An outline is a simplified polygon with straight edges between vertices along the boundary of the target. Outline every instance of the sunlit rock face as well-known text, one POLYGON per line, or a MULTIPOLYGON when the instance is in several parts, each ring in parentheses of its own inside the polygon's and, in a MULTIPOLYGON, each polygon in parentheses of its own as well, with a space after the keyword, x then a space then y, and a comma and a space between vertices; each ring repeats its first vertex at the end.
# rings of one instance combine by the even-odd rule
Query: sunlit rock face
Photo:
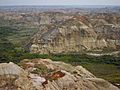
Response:
POLYGON ((120 28, 119 13, 118 15, 113 13, 97 13, 95 14, 82 15, 76 14, 74 17, 74 15, 68 18, 63 20, 60 22, 52 24, 52 26, 45 29, 41 30, 32 37, 33 38, 31 46, 29 48, 30 52, 33 53, 47 54, 54 53, 78 53, 84 51, 101 51, 107 48, 108 49, 120 50, 120 28))
MULTIPOLYGON (((115 13, 114 10, 107 8, 104 10, 98 9, 92 10, 86 9, 79 9, 75 8, 77 9, 67 9, 48 11, 38 11, 34 10, 30 12, 26 11, 28 9, 22 10, 23 12, 16 11, 18 12, 10 12, 8 9, 8 12, 1 12, 0 15, 0 25, 3 26, 9 26, 14 28, 18 31, 22 30, 26 32, 25 35, 20 35, 24 40, 21 40, 21 44, 24 44, 25 48, 32 53, 48 54, 51 53, 78 53, 84 51, 101 51, 104 49, 108 49, 108 51, 110 51, 109 49, 120 50, 120 15, 119 11, 115 13), (24 39, 24 37, 28 38, 24 39)), ((10 38, 10 41, 15 42, 13 41, 17 41, 10 38)))
POLYGON ((25 72, 22 68, 15 64, 11 62, 9 63, 1 63, 0 66, 0 90, 35 90, 32 85, 32 84, 28 78, 27 79, 28 72, 25 72))
POLYGON ((107 43, 105 39, 101 37, 100 39, 99 36, 94 30, 91 24, 86 20, 85 21, 83 17, 75 17, 73 18, 65 21, 65 22, 58 24, 58 26, 51 28, 46 32, 41 35, 39 35, 39 39, 37 34, 35 38, 34 36, 34 41, 36 40, 32 46, 31 44, 30 51, 33 53, 50 54, 48 53, 68 53, 75 52, 77 53, 83 51, 98 49, 102 49, 106 47, 107 47, 107 43), (84 20, 81 20, 82 19, 84 20))
POLYGON ((72 66, 72 65, 61 62, 55 62, 49 59, 36 59, 30 60, 26 59, 22 61, 21 60, 20 66, 17 65, 13 63, 1 63, 0 66, 0 90, 119 90, 119 89, 103 79, 97 78, 92 74, 84 68, 81 66, 72 66))

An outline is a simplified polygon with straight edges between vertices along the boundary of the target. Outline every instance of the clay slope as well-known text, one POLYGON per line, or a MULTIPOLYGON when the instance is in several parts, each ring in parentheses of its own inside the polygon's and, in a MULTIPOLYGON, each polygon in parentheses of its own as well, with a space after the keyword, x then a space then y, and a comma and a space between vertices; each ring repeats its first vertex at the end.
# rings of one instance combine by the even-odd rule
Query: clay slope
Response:
POLYGON ((105 13, 105 14, 103 13, 101 14, 97 13, 99 14, 87 15, 76 15, 72 17, 69 19, 62 21, 58 23, 54 24, 50 28, 44 29, 40 31, 35 35, 34 36, 32 41, 31 41, 32 43, 29 48, 30 52, 35 53, 45 54, 54 53, 78 53, 84 51, 100 51, 108 49, 108 51, 111 50, 119 50, 120 48, 120 35, 119 18, 119 14, 109 13, 111 14, 105 13))
POLYGON ((74 17, 70 19, 60 23, 55 26, 51 28, 46 32, 41 35, 41 34, 34 36, 34 41, 36 40, 36 42, 34 42, 33 43, 30 48, 30 51, 33 53, 50 54, 48 53, 71 53, 85 51, 98 49, 102 49, 108 46, 107 43, 104 38, 99 38, 99 35, 94 31, 93 27, 90 23, 85 17, 81 16, 79 17, 74 17))
POLYGON ((119 90, 119 89, 103 79, 97 78, 92 74, 84 68, 81 66, 77 66, 75 67, 65 63, 61 62, 54 62, 48 59, 41 59, 27 60, 28 59, 24 60, 20 63, 21 67, 13 63, 1 63, 0 66, 0 90, 119 90))

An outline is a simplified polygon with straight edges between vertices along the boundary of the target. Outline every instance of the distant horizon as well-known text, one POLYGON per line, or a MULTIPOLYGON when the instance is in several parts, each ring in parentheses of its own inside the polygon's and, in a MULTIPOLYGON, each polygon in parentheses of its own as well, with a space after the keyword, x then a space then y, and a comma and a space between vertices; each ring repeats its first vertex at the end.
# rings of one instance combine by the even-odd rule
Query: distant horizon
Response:
POLYGON ((52 6, 55 5, 53 6, 67 5, 65 6, 70 5, 78 5, 76 6, 81 5, 111 5, 120 6, 120 0, 0 0, 0 6, 15 6, 13 5, 18 6, 23 6, 21 5, 25 6, 23 5, 27 6, 36 5, 48 6, 52 6))
POLYGON ((24 6, 32 6, 39 7, 44 6, 57 7, 63 6, 68 7, 66 6, 79 7, 83 7, 81 6, 85 7, 86 6, 91 7, 92 6, 97 7, 110 6, 118 6, 119 8, 120 5, 0 5, 0 7, 11 7, 15 6, 19 7, 24 6))

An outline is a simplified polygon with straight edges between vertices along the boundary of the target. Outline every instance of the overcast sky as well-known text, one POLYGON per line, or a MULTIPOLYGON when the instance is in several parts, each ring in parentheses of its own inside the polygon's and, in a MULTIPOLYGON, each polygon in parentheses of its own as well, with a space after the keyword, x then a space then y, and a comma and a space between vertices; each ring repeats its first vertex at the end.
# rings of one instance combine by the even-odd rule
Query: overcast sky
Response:
POLYGON ((4 5, 2 6, 7 5, 120 5, 120 0, 0 0, 0 5, 4 5))

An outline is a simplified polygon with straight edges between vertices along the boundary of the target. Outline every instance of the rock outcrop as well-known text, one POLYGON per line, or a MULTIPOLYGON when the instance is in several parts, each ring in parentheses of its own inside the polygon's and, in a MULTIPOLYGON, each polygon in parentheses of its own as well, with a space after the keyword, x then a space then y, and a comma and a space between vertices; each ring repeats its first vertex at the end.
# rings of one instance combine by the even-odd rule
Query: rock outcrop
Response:
MULTIPOLYGON (((48 54, 51 53, 78 53, 84 51, 99 51, 106 50, 110 51, 116 50, 120 50, 120 14, 119 9, 105 8, 97 8, 91 9, 87 8, 87 9, 83 8, 79 8, 69 9, 66 8, 62 9, 58 9, 48 10, 50 9, 49 7, 47 11, 41 10, 37 8, 35 9, 35 7, 31 7, 32 9, 26 7, 22 7, 17 10, 10 11, 13 9, 9 9, 10 7, 8 9, 7 11, 1 8, 0 13, 0 23, 1 27, 11 27, 13 30, 14 35, 10 34, 10 36, 6 37, 13 43, 22 44, 20 45, 25 46, 25 49, 30 51, 32 53, 48 54)), ((18 7, 14 8, 15 9, 18 7)))
POLYGON ((42 30, 42 34, 41 31, 41 30, 35 35, 31 38, 33 38, 31 42, 32 43, 29 49, 31 53, 50 54, 50 53, 54 54, 61 53, 78 53, 84 51, 101 51, 105 49, 107 49, 111 50, 111 49, 115 50, 119 50, 120 48, 120 32, 119 21, 114 22, 116 21, 114 19, 116 18, 117 21, 117 16, 113 14, 102 14, 98 14, 96 15, 92 15, 90 18, 90 15, 86 16, 81 15, 77 15, 65 20, 53 25, 52 27, 45 29, 47 30, 42 30), (113 21, 111 20, 110 22, 110 16, 113 21), (109 17, 109 19, 105 19, 108 18, 109 17), (106 16, 108 15, 108 17, 106 16))
POLYGON ((0 90, 119 90, 119 89, 103 79, 97 78, 92 74, 84 68, 81 66, 77 66, 75 67, 71 65, 61 62, 56 62, 52 61, 49 59, 42 59, 26 60, 28 59, 21 61, 20 66, 19 66, 13 63, 1 63, 0 66, 0 90))
POLYGON ((71 53, 75 52, 78 53, 82 51, 85 51, 97 49, 102 49, 108 46, 107 41, 103 38, 99 38, 99 36, 94 30, 91 24, 86 21, 83 17, 75 17, 73 18, 68 20, 62 23, 61 23, 57 26, 52 28, 38 37, 38 35, 34 36, 33 44, 31 45, 30 50, 33 53, 50 54, 48 53, 71 53))
POLYGON ((28 76, 28 72, 26 72, 21 68, 17 65, 11 62, 9 63, 1 63, 0 66, 0 90, 35 90, 32 86, 32 82, 29 80, 27 76, 28 76))

